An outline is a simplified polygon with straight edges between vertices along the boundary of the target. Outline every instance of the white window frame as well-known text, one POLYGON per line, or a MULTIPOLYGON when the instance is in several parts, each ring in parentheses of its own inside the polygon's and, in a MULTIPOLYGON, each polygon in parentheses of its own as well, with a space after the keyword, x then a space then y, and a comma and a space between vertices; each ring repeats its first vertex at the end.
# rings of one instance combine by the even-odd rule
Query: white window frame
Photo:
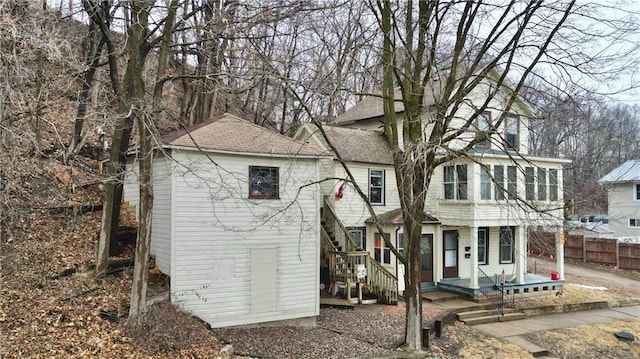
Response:
POLYGON ((491 148, 491 140, 490 136, 491 128, 491 113, 487 111, 479 114, 476 119, 476 124, 478 135, 486 135, 488 139, 481 141, 476 144, 477 147, 486 148, 488 149, 491 148))
POLYGON ((490 234, 489 227, 479 227, 478 230, 478 244, 477 242, 478 250, 477 249, 478 256, 478 265, 489 265, 489 236, 490 234), (484 256, 481 257, 480 249, 482 246, 484 249, 484 256), (481 242, 481 233, 483 233, 484 242, 481 246, 480 240, 481 242))
POLYGON ((385 205, 385 170, 381 169, 369 169, 368 182, 368 190, 369 198, 371 205, 385 205), (380 189, 380 201, 374 202, 372 198, 372 189, 380 189), (374 185, 371 181, 375 178, 380 178, 381 184, 374 185))
POLYGON ((356 245, 358 245, 358 241, 352 236, 352 232, 354 234, 359 234, 358 238, 359 236, 360 241, 359 246, 355 249, 360 250, 366 250, 366 227, 347 227, 346 229, 348 234, 352 237, 351 238, 356 245))
MULTIPOLYGON (((378 263, 385 264, 391 264, 391 253, 390 248, 386 246, 385 239, 381 237, 379 231, 374 234, 374 258, 378 263), (377 244, 380 243, 380 246, 377 244)), ((390 238, 390 234, 385 232, 383 237, 390 238)))
POLYGON ((558 169, 549 169, 548 172, 548 176, 549 184, 548 188, 549 192, 549 201, 558 201, 559 199, 559 176, 558 178, 559 173, 558 169))
POLYGON ((536 200, 536 174, 535 167, 525 167, 525 199, 529 201, 536 200))
POLYGON ((492 181, 490 173, 491 169, 491 166, 484 166, 480 165, 480 200, 492 200, 492 181))
POLYGON ((444 166, 443 171, 443 198, 449 200, 468 200, 469 194, 468 187, 469 183, 468 172, 468 166, 464 163, 459 165, 454 165, 444 166), (447 197, 447 187, 452 191, 450 197, 447 197), (463 182, 460 178, 462 173, 466 174, 463 182), (447 176, 447 171, 452 171, 450 179, 447 176))
POLYGON ((509 114, 511 115, 507 115, 504 121, 504 130, 505 128, 504 137, 504 144, 506 150, 518 150, 520 142, 519 133, 519 129, 520 123, 518 116, 509 114), (510 141, 511 136, 515 137, 515 141, 510 141))
POLYGON ((499 264, 507 264, 514 263, 515 251, 515 227, 500 227, 499 238, 499 264), (505 248, 509 248, 509 259, 503 259, 503 251, 505 248))
POLYGON ((538 201, 546 201, 547 199, 547 187, 548 189, 547 182, 548 176, 547 172, 545 168, 540 168, 540 166, 537 170, 536 183, 537 181, 537 197, 538 201))
POLYGON ((640 218, 629 218, 628 221, 628 228, 640 228, 640 218))

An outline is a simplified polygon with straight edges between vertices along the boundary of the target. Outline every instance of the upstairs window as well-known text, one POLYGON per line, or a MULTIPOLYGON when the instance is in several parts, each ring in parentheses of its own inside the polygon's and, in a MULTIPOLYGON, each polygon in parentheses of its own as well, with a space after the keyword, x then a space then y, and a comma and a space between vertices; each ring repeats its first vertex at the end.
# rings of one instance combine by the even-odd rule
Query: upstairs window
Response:
MULTIPOLYGON (((391 262, 390 250, 385 244, 384 240, 377 231, 374 235, 374 258, 377 262, 385 264, 390 264, 391 262)), ((389 239, 390 237, 390 233, 384 233, 384 238, 389 239)))
POLYGON ((495 165, 494 168, 495 193, 495 200, 505 200, 505 184, 504 165, 495 165))
POLYGON ((491 120, 491 116, 490 112, 484 112, 481 114, 479 114, 476 120, 476 125, 479 136, 485 136, 486 139, 476 144, 477 147, 489 148, 491 147, 490 138, 491 120))
POLYGON ((279 198, 279 167, 249 166, 249 198, 268 199, 275 199, 279 198))
POLYGON ((384 205, 385 200, 384 196, 385 190, 385 170, 369 169, 369 200, 372 205, 384 205))
POLYGON ((635 200, 640 200, 640 184, 635 184, 635 200))
POLYGON ((549 200, 552 201, 558 201, 559 196, 558 189, 558 170, 556 169, 549 169, 549 200))
POLYGON ((525 170, 525 195, 526 200, 535 200, 535 168, 531 167, 526 167, 525 170))
POLYGON ((538 168, 537 170, 538 196, 538 200, 542 201, 546 201, 547 187, 547 173, 545 169, 543 168, 538 168))
POLYGON ((517 170, 516 166, 508 166, 507 169, 507 179, 508 183, 507 184, 508 198, 511 200, 515 200, 517 196, 517 170))
POLYGON ((509 115, 505 119, 505 132, 504 136, 505 144, 505 149, 510 150, 518 150, 519 141, 518 136, 519 122, 517 117, 509 115))
POLYGON ((444 166, 444 199, 451 199, 466 200, 468 195, 467 184, 468 186, 467 173, 467 165, 458 165, 454 166, 444 166))
POLYGON ((492 184, 489 172, 490 171, 490 167, 481 166, 480 181, 480 195, 481 199, 486 200, 491 200, 491 194, 492 184))

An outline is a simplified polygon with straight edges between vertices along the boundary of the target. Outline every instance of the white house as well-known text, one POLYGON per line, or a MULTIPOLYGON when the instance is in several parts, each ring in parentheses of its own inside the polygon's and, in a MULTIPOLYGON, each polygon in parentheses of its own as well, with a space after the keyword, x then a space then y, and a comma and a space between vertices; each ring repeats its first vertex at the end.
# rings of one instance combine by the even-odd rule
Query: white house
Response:
POLYGON ((600 179, 598 182, 606 187, 608 195, 608 205, 609 229, 615 237, 633 237, 640 238, 640 160, 629 160, 624 163, 600 179))
MULTIPOLYGON (((229 114, 225 114, 185 131, 179 131, 165 137, 153 160, 154 205, 153 210, 151 253, 161 271, 171 277, 171 299, 173 303, 206 321, 213 327, 219 327, 316 316, 319 312, 320 207, 322 198, 317 183, 321 153, 315 149, 229 114)), ((126 178, 125 197, 133 206, 138 203, 137 163, 131 162, 126 178)))
MULTIPOLYGON (((527 105, 518 100, 507 114, 502 114, 504 104, 498 96, 490 102, 471 128, 483 131, 494 126, 493 134, 488 140, 476 145, 468 154, 437 167, 428 190, 421 246, 423 251, 423 289, 441 288, 479 296, 479 278, 485 275, 491 277, 504 273, 507 281, 526 292, 531 288, 557 288, 552 281, 548 283, 539 277, 527 275, 527 234, 530 227, 541 226, 552 229, 559 235, 557 267, 560 279, 564 280, 562 246, 563 206, 562 169, 567 160, 536 157, 529 154, 528 120, 532 115, 527 105), (500 128, 495 128, 495 119, 505 115, 500 128)), ((342 199, 329 202, 337 216, 351 236, 383 266, 398 278, 401 291, 402 269, 372 223, 368 209, 349 183, 341 185, 345 173, 337 157, 342 158, 369 200, 375 213, 382 216, 384 233, 401 251, 403 243, 402 218, 390 150, 382 133, 383 107, 381 97, 368 97, 338 117, 332 126, 325 126, 324 131, 338 153, 334 153, 314 127, 309 125, 301 129, 294 138, 319 146, 334 155, 333 165, 322 165, 323 177, 337 179, 322 186, 323 193, 331 198, 339 189, 342 199)), ((452 129, 471 118, 475 105, 486 101, 481 86, 469 95, 470 102, 456 114, 452 129)), ((472 137, 470 133, 453 142, 445 151, 463 148, 472 137)), ((396 110, 400 118, 398 126, 401 134, 403 109, 401 102, 397 102, 396 110)), ((426 124, 431 113, 427 102, 424 117, 426 124)))

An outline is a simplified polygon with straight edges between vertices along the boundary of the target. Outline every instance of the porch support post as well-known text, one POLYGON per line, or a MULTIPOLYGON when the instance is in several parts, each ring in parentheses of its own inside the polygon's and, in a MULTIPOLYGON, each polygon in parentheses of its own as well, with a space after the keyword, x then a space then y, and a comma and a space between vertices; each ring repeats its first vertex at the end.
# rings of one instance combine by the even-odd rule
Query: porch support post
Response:
POLYGON ((470 273, 470 288, 475 289, 479 289, 478 280, 478 254, 477 256, 478 250, 478 227, 472 225, 470 228, 471 233, 470 237, 471 241, 470 246, 470 262, 471 268, 470 273))
POLYGON ((556 247, 556 265, 560 280, 565 280, 564 259, 564 249, 565 235, 561 226, 556 232, 556 239, 555 243, 556 247))
POLYGON ((526 261, 527 251, 525 238, 526 226, 522 225, 516 227, 515 239, 516 243, 516 282, 521 284, 525 283, 524 275, 526 271, 526 261))

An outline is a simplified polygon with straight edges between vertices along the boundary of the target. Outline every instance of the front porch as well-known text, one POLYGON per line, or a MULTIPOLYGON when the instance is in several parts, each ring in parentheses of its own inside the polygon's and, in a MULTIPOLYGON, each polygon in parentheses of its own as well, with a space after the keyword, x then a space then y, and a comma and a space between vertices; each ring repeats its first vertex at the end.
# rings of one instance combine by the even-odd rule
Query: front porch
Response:
MULTIPOLYGON (((507 282, 504 286, 504 294, 518 294, 525 295, 535 293, 541 293, 561 290, 564 284, 564 280, 552 280, 551 277, 532 273, 524 273, 524 283, 513 283, 507 282)), ((436 284, 437 289, 460 294, 470 297, 477 297, 482 295, 480 288, 471 288, 470 282, 470 278, 454 278, 450 279, 443 279, 436 284)), ((494 282, 499 282, 499 279, 494 282)))

